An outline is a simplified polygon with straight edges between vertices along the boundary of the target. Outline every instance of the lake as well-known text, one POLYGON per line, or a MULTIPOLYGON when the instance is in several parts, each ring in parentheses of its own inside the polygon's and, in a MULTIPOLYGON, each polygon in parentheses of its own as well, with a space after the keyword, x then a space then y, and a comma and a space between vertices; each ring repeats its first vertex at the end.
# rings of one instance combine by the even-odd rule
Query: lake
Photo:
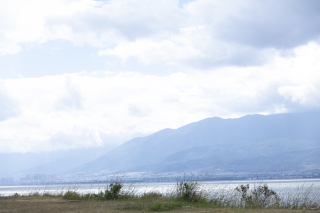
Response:
MULTIPOLYGON (((320 179, 291 179, 285 180, 259 180, 225 181, 209 181, 199 182, 201 187, 212 193, 221 193, 224 191, 229 191, 234 189, 238 186, 243 185, 250 184, 251 187, 258 184, 267 184, 269 188, 273 190, 279 194, 291 193, 295 194, 302 193, 307 190, 312 186, 312 191, 317 194, 320 194, 320 179)), ((100 191, 105 189, 107 185, 105 184, 71 184, 69 185, 50 185, 46 186, 42 185, 18 186, 0 186, 0 196, 9 196, 17 193, 21 195, 27 195, 36 192, 42 193, 46 192, 47 193, 54 194, 63 193, 69 190, 75 190, 79 193, 83 194, 88 193, 97 193, 100 191)), ((164 194, 169 193, 173 190, 176 185, 176 182, 148 182, 144 183, 124 184, 124 190, 134 190, 138 194, 142 194, 147 192, 154 191, 164 194)))

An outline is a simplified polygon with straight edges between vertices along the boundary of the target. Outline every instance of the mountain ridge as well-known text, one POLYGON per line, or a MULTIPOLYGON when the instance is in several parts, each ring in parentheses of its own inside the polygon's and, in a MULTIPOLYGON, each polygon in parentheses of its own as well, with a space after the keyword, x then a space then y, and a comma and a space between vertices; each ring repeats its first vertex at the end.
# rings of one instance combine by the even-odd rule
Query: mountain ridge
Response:
MULTIPOLYGON (((179 155, 179 153, 189 149, 199 150, 203 147, 208 147, 202 150, 198 154, 190 152, 187 159, 181 159, 175 163, 176 167, 188 167, 187 162, 192 165, 196 162, 205 162, 205 160, 215 162, 225 171, 231 171, 233 167, 231 162, 244 161, 251 157, 263 157, 266 159, 278 154, 303 150, 320 148, 320 133, 317 128, 320 123, 320 112, 307 112, 309 113, 262 115, 248 115, 240 118, 232 119, 224 119, 215 117, 188 124, 177 129, 165 129, 145 137, 135 138, 119 146, 102 156, 69 172, 85 172, 105 170, 109 170, 121 172, 132 171, 145 171, 164 172, 166 171, 161 164, 166 164, 165 159, 170 156, 179 155), (209 155, 212 157, 205 157, 209 155)), ((300 164, 295 167, 302 168, 300 164)), ((248 168, 242 171, 250 170, 249 166, 248 168)), ((193 169, 198 166, 192 166, 193 169)), ((200 165, 198 169, 202 169, 200 165)))

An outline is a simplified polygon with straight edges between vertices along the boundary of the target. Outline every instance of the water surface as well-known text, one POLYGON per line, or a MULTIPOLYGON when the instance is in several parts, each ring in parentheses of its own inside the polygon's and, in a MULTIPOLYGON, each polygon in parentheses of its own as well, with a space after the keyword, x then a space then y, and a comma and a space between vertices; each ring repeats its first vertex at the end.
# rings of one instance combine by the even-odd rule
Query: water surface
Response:
MULTIPOLYGON (((290 193, 300 193, 306 190, 311 187, 314 193, 320 194, 320 179, 291 179, 285 180, 258 180, 228 181, 211 181, 199 182, 202 187, 207 190, 213 192, 220 192, 224 191, 233 190, 238 186, 243 185, 250 184, 250 187, 260 184, 267 184, 269 188, 275 191, 279 194, 290 193)), ((81 194, 90 193, 96 193, 106 190, 107 184, 72 184, 68 185, 47 185, 49 186, 41 185, 19 186, 0 186, 0 196, 9 196, 17 193, 21 195, 26 195, 31 194, 37 192, 41 194, 44 193, 56 194, 63 193, 69 190, 76 191, 81 194)), ((175 188, 177 182, 147 182, 145 183, 124 184, 124 190, 134 190, 136 193, 141 194, 146 193, 151 191, 155 191, 164 194, 172 192, 175 188)))

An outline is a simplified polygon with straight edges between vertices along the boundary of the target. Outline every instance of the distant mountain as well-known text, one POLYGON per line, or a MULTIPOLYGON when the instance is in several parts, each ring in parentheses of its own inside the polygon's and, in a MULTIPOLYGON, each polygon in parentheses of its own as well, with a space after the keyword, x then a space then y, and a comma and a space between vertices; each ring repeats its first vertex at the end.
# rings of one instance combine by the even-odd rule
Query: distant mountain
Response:
POLYGON ((80 149, 62 150, 49 152, 37 153, 0 153, 0 177, 12 176, 31 174, 62 174, 83 164, 91 161, 95 159, 99 156, 111 150, 115 146, 104 146, 102 147, 84 148, 80 149))
POLYGON ((120 172, 137 171, 152 171, 156 172, 179 171, 193 171, 202 169, 209 171, 232 172, 260 172, 302 170, 301 169, 320 167, 320 112, 309 112, 307 113, 292 114, 258 115, 249 115, 235 119, 209 118, 193 123, 187 125, 177 129, 165 129, 149 136, 132 139, 102 156, 71 171, 72 173, 77 172, 82 172, 106 170, 111 170, 120 172))

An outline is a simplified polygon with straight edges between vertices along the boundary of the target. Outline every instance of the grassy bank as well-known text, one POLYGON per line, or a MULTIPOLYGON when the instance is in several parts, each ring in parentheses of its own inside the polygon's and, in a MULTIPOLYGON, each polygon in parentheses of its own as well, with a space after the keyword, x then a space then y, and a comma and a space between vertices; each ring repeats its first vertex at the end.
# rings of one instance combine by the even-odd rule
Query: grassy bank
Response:
POLYGON ((12 196, 0 197, 0 212, 150 212, 154 211, 181 212, 293 212, 304 212, 320 210, 319 198, 320 192, 316 192, 310 187, 303 190, 299 189, 294 193, 280 194, 272 190, 265 184, 240 185, 234 189, 219 188, 211 189, 197 180, 191 179, 177 181, 176 186, 166 193, 162 194, 156 191, 152 191, 147 193, 137 193, 135 186, 125 187, 120 179, 112 182, 104 189, 97 193, 79 194, 76 189, 58 193, 34 192, 28 195, 23 195, 16 194, 12 196))
MULTIPOLYGON (((0 199, 0 212, 14 212, 37 213, 50 212, 65 213, 69 212, 86 213, 104 212, 109 213, 149 212, 153 212, 150 207, 159 206, 159 201, 139 201, 117 200, 105 201, 83 200, 79 202, 65 200, 61 197, 52 197, 46 196, 36 197, 30 196, 28 197, 8 197, 0 199)), ((188 204, 181 203, 173 209, 163 212, 199 212, 240 213, 253 213, 257 212, 262 213, 283 213, 296 212, 294 213, 316 212, 316 211, 305 209, 307 210, 299 209, 295 210, 289 209, 278 209, 244 208, 219 207, 203 206, 199 205, 191 206, 188 204)), ((159 211, 155 209, 154 211, 159 211)))

